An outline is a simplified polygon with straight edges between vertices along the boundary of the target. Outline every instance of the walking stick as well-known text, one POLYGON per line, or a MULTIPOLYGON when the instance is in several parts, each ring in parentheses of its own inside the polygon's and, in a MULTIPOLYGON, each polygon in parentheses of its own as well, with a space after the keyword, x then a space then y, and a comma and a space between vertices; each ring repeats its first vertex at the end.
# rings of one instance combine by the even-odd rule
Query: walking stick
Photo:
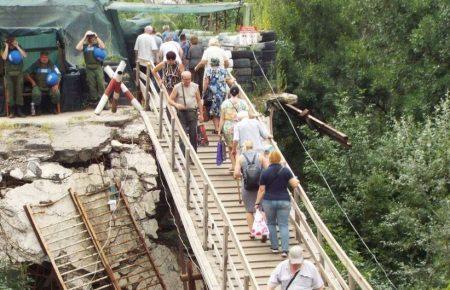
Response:
POLYGON ((239 204, 242 204, 241 194, 240 185, 239 179, 236 179, 237 184, 237 188, 238 194, 239 204))

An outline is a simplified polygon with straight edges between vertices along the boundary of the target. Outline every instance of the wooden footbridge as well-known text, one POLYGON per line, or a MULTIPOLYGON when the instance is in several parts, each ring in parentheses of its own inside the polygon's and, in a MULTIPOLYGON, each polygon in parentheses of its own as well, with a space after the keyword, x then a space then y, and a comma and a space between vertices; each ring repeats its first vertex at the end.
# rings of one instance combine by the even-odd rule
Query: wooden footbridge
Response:
MULTIPOLYGON (((168 95, 164 87, 156 88, 150 78, 152 63, 138 62, 136 67, 143 66, 147 68, 146 73, 136 71, 136 82, 143 95, 148 111, 139 111, 143 120, 154 147, 157 159, 168 185, 184 228, 208 289, 265 289, 270 273, 282 259, 280 255, 271 253, 269 245, 249 238, 243 205, 238 202, 237 184, 228 170, 230 163, 226 162, 220 166, 215 165, 217 138, 212 132, 212 125, 207 125, 210 146, 200 147, 196 153, 189 141, 173 108, 166 106, 168 95), (185 152, 180 151, 179 138, 185 147, 185 152)), ((304 256, 317 266, 323 278, 327 289, 373 289, 358 270, 334 238, 315 210, 301 185, 293 191, 289 230, 291 245, 300 244, 304 250, 304 256), (339 270, 329 256, 328 252, 339 260, 339 270), (304 213, 297 205, 301 202, 306 210, 304 213)), ((251 114, 263 121, 241 86, 241 96, 247 103, 251 114)), ((272 145, 278 150, 276 142, 272 140, 272 145)))

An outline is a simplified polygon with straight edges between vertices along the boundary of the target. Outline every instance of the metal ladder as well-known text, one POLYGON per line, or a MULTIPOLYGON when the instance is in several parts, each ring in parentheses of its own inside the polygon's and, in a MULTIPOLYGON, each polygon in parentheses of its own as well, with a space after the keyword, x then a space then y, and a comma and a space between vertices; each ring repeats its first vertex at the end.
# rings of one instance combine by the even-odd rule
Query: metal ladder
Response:
POLYGON ((69 196, 65 196, 58 201, 34 205, 24 205, 25 211, 35 232, 37 238, 44 252, 48 257, 61 288, 65 290, 84 289, 88 287, 95 289, 126 289, 131 286, 135 289, 166 289, 165 284, 146 244, 143 236, 134 218, 127 199, 123 192, 117 184, 118 192, 112 194, 109 187, 85 194, 79 194, 69 191, 69 196), (111 200, 115 200, 116 207, 113 211, 108 203, 111 200), (52 213, 52 219, 58 216, 56 222, 49 222, 48 213, 52 213), (64 210, 59 206, 64 202, 64 210))

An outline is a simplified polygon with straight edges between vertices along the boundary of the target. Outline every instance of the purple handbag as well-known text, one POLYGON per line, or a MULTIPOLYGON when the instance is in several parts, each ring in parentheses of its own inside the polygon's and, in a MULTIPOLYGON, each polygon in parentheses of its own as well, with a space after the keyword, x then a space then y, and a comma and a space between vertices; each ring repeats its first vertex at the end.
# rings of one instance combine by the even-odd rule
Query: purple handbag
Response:
POLYGON ((226 145, 224 141, 223 141, 221 137, 217 145, 216 163, 217 166, 220 166, 226 159, 226 145))

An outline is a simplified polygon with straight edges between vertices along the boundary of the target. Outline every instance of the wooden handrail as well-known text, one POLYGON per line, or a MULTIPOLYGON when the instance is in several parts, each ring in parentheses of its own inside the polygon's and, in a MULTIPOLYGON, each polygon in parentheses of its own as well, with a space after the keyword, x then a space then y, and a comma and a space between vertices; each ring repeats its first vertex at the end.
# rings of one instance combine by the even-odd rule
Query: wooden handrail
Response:
MULTIPOLYGON (((186 148, 190 148, 190 157, 192 161, 193 161, 205 183, 208 184, 209 190, 211 193, 221 216, 226 226, 230 226, 229 233, 232 240, 235 245, 237 252, 240 258, 245 270, 248 274, 250 278, 252 284, 255 289, 259 289, 259 287, 255 276, 251 269, 250 264, 247 259, 244 253, 242 246, 236 233, 232 225, 231 220, 224 207, 213 184, 208 175, 201 162, 184 130, 178 117, 174 109, 168 106, 168 110, 171 118, 174 118, 175 122, 175 126, 179 134, 179 136, 186 148)), ((159 85, 160 90, 167 101, 167 104, 169 96, 167 90, 164 85, 159 85)), ((152 68, 154 67, 154 63, 150 63, 152 68)), ((152 71, 152 73, 156 79, 157 76, 152 71)), ((139 64, 141 60, 137 60, 137 64, 139 64)), ((136 74, 140 77, 140 73, 136 74)))
MULTIPOLYGON (((300 193, 300 197, 306 208, 314 223, 329 245, 333 251, 347 270, 349 274, 363 290, 369 289, 373 289, 364 277, 359 271, 333 236, 321 219, 318 213, 317 213, 301 185, 299 185, 298 189, 300 193)), ((249 108, 250 113, 251 113, 260 121, 264 123, 260 116, 259 112, 255 108, 253 104, 248 97, 245 92, 240 85, 236 81, 236 84, 239 88, 241 93, 249 108)), ((272 138, 270 141, 272 145, 277 150, 282 154, 276 142, 272 138)), ((294 209, 296 208, 300 210, 295 200, 293 203, 294 209)), ((283 155, 282 156, 283 159, 286 160, 283 155)), ((287 167, 289 165, 286 163, 287 167)))

